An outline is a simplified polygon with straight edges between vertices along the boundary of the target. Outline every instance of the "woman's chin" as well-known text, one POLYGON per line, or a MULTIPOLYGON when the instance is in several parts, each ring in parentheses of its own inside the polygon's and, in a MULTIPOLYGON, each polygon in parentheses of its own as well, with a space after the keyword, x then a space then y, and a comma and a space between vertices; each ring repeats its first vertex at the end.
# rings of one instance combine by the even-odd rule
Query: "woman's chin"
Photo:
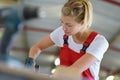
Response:
POLYGON ((72 34, 67 34, 65 35, 70 36, 72 34))
POLYGON ((72 35, 69 33, 68 33, 64 33, 68 36, 72 35))

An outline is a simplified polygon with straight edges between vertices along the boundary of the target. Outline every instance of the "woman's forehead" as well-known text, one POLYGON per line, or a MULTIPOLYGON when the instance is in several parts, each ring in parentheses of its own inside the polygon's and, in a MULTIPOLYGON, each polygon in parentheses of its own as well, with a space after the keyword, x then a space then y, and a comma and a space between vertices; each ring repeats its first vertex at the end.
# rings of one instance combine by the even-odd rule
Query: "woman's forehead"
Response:
POLYGON ((63 22, 69 24, 76 24, 79 23, 75 21, 73 17, 67 16, 62 15, 61 18, 61 22, 63 22))

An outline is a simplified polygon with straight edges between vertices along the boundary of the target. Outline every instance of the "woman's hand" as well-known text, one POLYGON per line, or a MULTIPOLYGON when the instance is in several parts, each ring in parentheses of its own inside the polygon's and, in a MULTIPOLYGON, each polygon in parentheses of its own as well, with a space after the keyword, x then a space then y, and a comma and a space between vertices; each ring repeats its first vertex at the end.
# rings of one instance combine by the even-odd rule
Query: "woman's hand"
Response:
POLYGON ((33 68, 35 63, 34 64, 34 59, 29 57, 27 57, 25 62, 25 66, 28 68, 33 68))
POLYGON ((58 80, 81 80, 82 77, 80 71, 79 73, 79 69, 71 67, 62 66, 58 66, 57 68, 56 66, 56 70, 53 74, 53 78, 54 77, 58 80))
POLYGON ((33 58, 28 57, 27 59, 26 57, 25 66, 25 67, 31 70, 32 71, 36 72, 40 72, 40 66, 36 63, 35 62, 33 58))

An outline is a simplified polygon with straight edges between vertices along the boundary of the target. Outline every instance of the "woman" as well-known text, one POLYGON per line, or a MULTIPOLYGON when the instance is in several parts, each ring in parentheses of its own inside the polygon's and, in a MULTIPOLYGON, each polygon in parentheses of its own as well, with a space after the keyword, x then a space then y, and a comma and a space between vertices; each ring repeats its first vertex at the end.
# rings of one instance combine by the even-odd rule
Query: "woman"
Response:
MULTIPOLYGON (((79 72, 79 74, 82 74, 83 78, 89 80, 99 80, 99 77, 98 77, 100 65, 102 59, 104 54, 108 48, 109 45, 108 42, 103 35, 101 35, 94 31, 89 28, 91 26, 92 22, 92 12, 93 14, 91 2, 88 0, 67 0, 69 1, 65 3, 61 11, 61 20, 62 26, 53 31, 52 33, 41 40, 30 49, 29 57, 26 62, 29 63, 33 61, 38 55, 41 51, 55 44, 61 47, 60 54, 60 65, 65 66, 63 71, 65 72, 64 70, 77 69, 77 72, 79 72)), ((61 74, 59 71, 59 67, 56 72, 57 74, 61 74)), ((66 70, 66 72, 68 75, 69 73, 66 70)))

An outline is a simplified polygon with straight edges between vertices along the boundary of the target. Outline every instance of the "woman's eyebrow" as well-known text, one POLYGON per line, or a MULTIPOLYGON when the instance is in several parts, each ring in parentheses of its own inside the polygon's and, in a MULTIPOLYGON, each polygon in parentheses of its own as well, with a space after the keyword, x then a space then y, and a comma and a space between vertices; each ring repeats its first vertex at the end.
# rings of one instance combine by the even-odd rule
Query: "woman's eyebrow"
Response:
MULTIPOLYGON (((64 23, 67 25, 72 25, 72 24, 68 22, 69 23, 64 23)), ((62 19, 60 19, 61 23, 63 23, 62 19)))

